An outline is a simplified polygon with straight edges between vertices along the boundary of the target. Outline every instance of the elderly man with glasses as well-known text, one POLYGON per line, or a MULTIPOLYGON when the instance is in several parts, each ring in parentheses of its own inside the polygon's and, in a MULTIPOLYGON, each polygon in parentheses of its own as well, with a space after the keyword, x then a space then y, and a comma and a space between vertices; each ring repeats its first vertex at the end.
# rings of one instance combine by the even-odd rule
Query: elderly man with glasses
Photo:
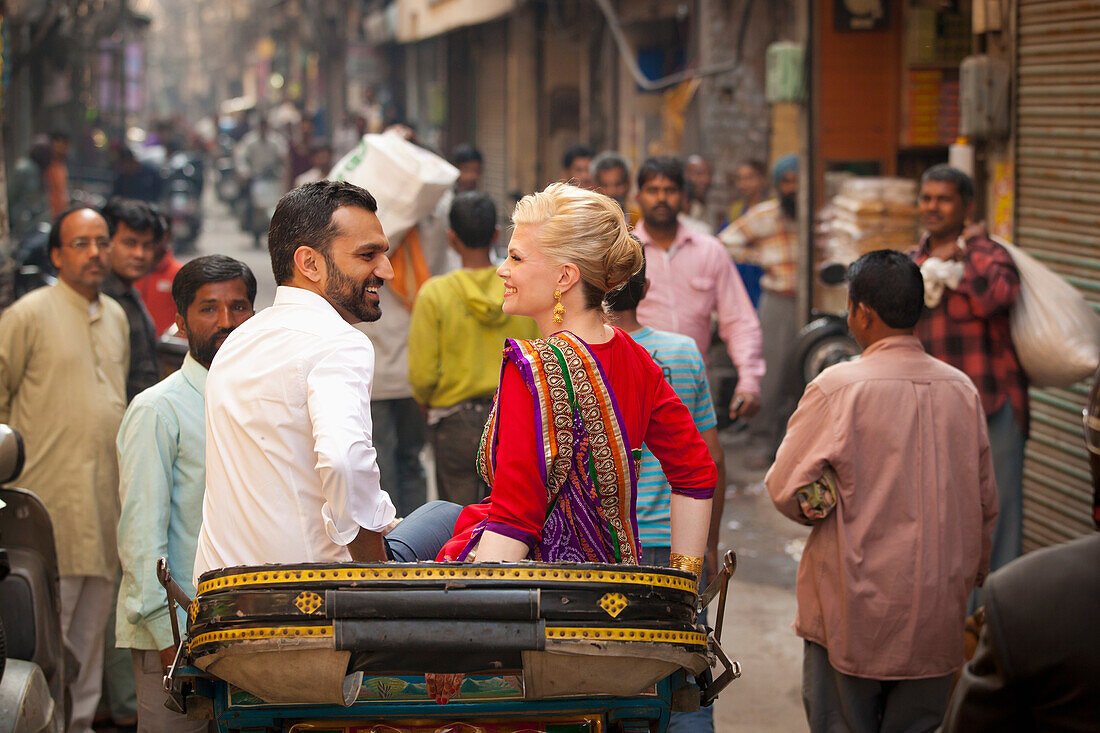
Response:
POLYGON ((88 732, 100 697, 105 631, 118 564, 115 534, 119 518, 118 473, 114 441, 126 406, 126 384, 129 362, 129 327, 122 306, 99 291, 107 270, 105 256, 110 247, 107 223, 97 211, 85 207, 61 212, 49 235, 49 254, 60 278, 56 285, 29 292, 0 315, 0 421, 17 429, 25 440, 27 456, 21 482, 44 502, 52 517, 58 554, 63 635, 79 664, 79 671, 70 684, 73 713, 69 732, 88 732))

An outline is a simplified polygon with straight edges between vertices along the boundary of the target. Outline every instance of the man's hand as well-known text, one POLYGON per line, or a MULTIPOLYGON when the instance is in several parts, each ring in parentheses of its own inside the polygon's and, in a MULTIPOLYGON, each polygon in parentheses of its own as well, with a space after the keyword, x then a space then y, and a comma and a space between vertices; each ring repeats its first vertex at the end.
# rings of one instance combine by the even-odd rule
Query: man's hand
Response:
POLYGON ((741 418, 750 419, 758 413, 760 409, 760 402, 758 397, 754 394, 742 392, 737 392, 732 399, 729 408, 729 416, 731 420, 741 418))
POLYGON ((360 528, 359 533, 347 546, 353 561, 365 563, 380 563, 388 560, 383 534, 360 528))
POLYGON ((162 669, 165 675, 167 673, 175 659, 177 649, 171 646, 163 649, 159 652, 162 669))

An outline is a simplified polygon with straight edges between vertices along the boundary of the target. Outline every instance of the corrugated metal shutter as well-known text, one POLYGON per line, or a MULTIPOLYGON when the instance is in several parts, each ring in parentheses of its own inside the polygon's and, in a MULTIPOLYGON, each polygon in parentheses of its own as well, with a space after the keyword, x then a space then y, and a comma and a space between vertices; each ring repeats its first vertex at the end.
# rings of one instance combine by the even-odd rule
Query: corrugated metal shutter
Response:
MULTIPOLYGON (((1016 242, 1076 286, 1100 310, 1100 1, 1018 0, 1017 186, 1016 242)), ((1025 550, 1056 543, 1091 531, 1091 483, 1087 453, 1083 445, 1081 411, 1087 399, 1087 383, 1068 389, 1032 389, 1032 420, 1025 467, 1025 550)))
POLYGON ((499 22, 480 27, 478 46, 474 47, 476 75, 476 144, 484 156, 481 189, 492 197, 498 208, 498 218, 507 219, 511 213, 507 191, 507 107, 506 103, 507 63, 507 22, 499 22))

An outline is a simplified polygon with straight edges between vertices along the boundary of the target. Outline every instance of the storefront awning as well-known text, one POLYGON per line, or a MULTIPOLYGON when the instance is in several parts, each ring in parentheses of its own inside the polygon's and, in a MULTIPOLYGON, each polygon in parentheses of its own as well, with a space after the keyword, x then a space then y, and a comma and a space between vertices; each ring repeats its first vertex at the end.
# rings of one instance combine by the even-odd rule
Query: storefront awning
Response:
POLYGON ((442 34, 463 27, 481 24, 508 14, 519 4, 519 0, 398 0, 397 41, 401 43, 410 43, 442 34))

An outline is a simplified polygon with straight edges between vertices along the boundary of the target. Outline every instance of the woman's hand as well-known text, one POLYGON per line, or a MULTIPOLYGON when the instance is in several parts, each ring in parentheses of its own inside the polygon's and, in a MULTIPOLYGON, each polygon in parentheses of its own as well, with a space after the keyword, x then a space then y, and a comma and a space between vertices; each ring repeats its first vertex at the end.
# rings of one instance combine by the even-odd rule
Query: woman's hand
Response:
POLYGON ((445 704, 453 697, 457 697, 465 676, 464 674, 446 674, 426 673, 425 677, 428 695, 434 699, 439 704, 445 704))

